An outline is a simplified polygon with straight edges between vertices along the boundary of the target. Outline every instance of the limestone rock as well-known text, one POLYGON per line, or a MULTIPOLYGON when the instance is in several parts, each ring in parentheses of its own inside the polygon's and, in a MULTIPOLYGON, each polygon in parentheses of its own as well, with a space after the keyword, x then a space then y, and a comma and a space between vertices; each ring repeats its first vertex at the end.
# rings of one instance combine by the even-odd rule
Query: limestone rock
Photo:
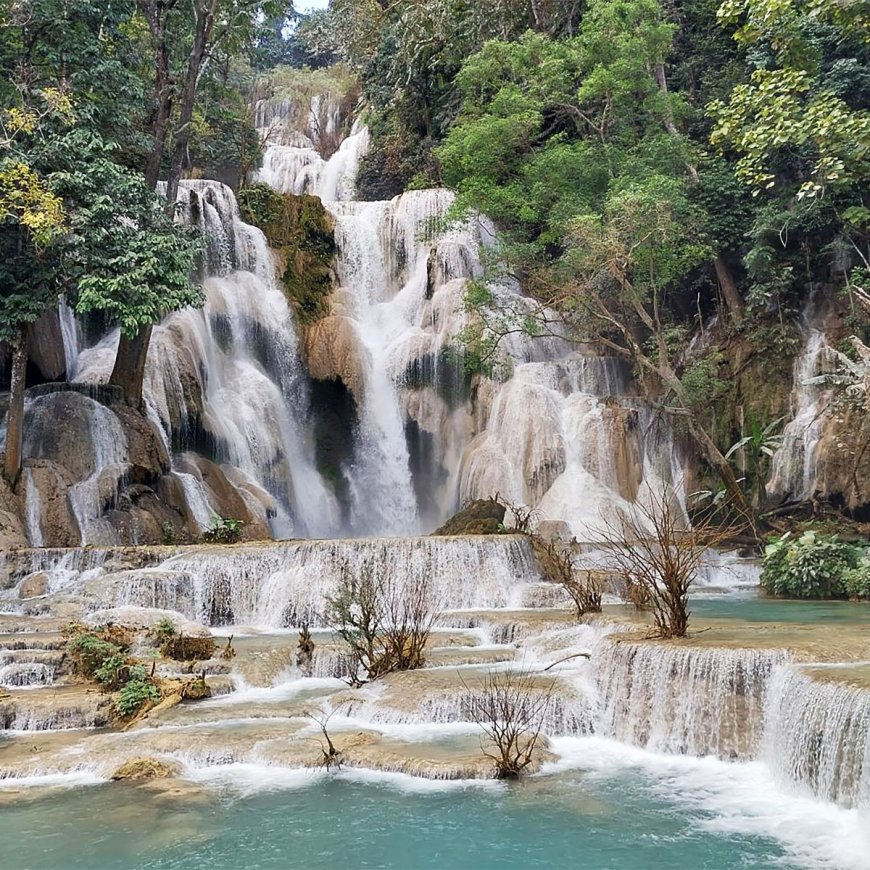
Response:
POLYGON ((463 535, 480 535, 497 534, 502 531, 501 527, 504 521, 506 510, 505 506, 492 499, 482 499, 473 501, 447 521, 444 525, 433 533, 434 536, 463 535))
POLYGON ((21 599, 29 599, 45 595, 48 591, 49 583, 49 578, 47 574, 43 572, 38 572, 29 575, 22 580, 18 590, 18 597, 21 599))
POLYGON ((4 551, 27 546, 27 538, 23 521, 23 505, 20 499, 9 487, 5 480, 0 475, 0 550, 4 551))
POLYGON ((255 514, 239 490, 233 486, 222 469, 211 461, 195 454, 187 453, 182 456, 178 464, 179 470, 189 473, 201 480, 206 487, 210 496, 209 500, 216 513, 222 518, 240 520, 245 524, 243 534, 245 540, 261 540, 270 538, 269 529, 260 517, 255 514))
POLYGON ((307 327, 304 332, 302 346, 302 356, 311 376, 316 380, 341 380, 354 397, 359 405, 362 401, 367 371, 370 365, 365 347, 356 332, 355 324, 350 318, 333 313, 307 327))
POLYGON ((138 757, 126 761, 111 774, 111 779, 117 781, 123 780, 136 781, 171 778, 179 774, 181 767, 176 763, 150 757, 138 757))
POLYGON ((40 525, 44 545, 50 547, 66 547, 77 546, 80 541, 80 533, 67 496, 70 487, 76 482, 69 470, 56 460, 27 460, 27 465, 32 483, 39 495, 40 507, 40 525))
POLYGON ((66 365, 63 339, 58 312, 56 308, 45 313, 29 327, 29 360, 37 367, 44 378, 48 381, 57 381, 62 379, 66 372, 66 365))

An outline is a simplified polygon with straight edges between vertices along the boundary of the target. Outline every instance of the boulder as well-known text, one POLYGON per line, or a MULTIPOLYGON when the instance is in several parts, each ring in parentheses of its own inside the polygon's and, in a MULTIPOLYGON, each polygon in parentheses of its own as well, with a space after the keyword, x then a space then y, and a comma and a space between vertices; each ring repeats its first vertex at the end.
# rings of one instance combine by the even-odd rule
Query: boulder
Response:
POLYGON ((127 760, 111 774, 111 779, 117 781, 125 780, 130 781, 138 781, 170 778, 178 775, 182 767, 177 763, 150 757, 139 757, 127 760))
POLYGON ((38 493, 40 505, 40 526, 44 545, 48 547, 67 547, 78 546, 81 539, 77 523, 68 499, 68 490, 76 482, 69 470, 56 460, 26 460, 31 481, 38 493))
POLYGON ((38 572, 29 575, 22 580, 18 589, 18 595, 19 599, 27 599, 39 597, 47 594, 49 587, 49 578, 47 574, 43 572, 38 572))
POLYGON ((358 405, 362 402, 366 380, 366 373, 370 366, 367 350, 357 334, 355 325, 351 319, 335 312, 306 327, 303 334, 302 349, 303 360, 312 378, 322 381, 340 380, 352 394, 358 405))
MULTIPOLYGON (((4 551, 28 546, 23 517, 23 506, 22 501, 9 487, 0 474, 0 550, 4 551)), ((0 460, 2 460, 2 453, 0 453, 0 460)))
POLYGON ((179 470, 194 475, 205 485, 209 495, 209 502, 217 515, 226 519, 240 520, 245 524, 243 534, 244 540, 262 540, 270 538, 270 530, 263 520, 254 513, 243 494, 230 482, 222 469, 210 460, 195 454, 187 453, 182 456, 178 463, 179 470))
POLYGON ((153 423, 135 409, 125 405, 120 405, 112 408, 119 420, 123 429, 127 444, 127 461, 130 466, 128 474, 130 480, 137 483, 153 483, 162 475, 169 471, 171 462, 169 453, 161 434, 153 423))
POLYGON ((64 345, 58 310, 55 308, 47 312, 29 326, 29 359, 36 367, 46 381, 56 381, 62 379, 66 373, 66 362, 64 352, 64 345))
POLYGON ((473 501, 447 521, 442 527, 431 534, 436 536, 471 535, 484 535, 497 534, 503 531, 503 526, 506 510, 505 506, 493 499, 482 499, 473 501))

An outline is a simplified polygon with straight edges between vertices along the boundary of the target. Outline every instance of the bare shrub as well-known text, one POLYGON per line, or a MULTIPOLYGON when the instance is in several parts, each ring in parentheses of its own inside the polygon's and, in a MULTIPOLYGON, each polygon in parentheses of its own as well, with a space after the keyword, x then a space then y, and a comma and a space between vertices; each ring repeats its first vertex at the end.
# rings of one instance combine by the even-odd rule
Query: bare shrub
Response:
POLYGON ((311 676, 313 671, 313 661, 315 645, 311 635, 308 623, 304 623, 300 631, 295 660, 296 664, 300 671, 304 676, 311 676))
POLYGON ((578 618, 590 613, 601 613, 602 591, 600 582, 593 571, 580 570, 576 567, 570 546, 556 540, 546 541, 538 535, 532 535, 533 549, 546 578, 562 586, 572 599, 578 618))
POLYGON ((656 636, 663 638, 678 638, 687 636, 689 620, 689 591, 696 578, 706 549, 720 545, 733 535, 733 528, 716 522, 712 509, 694 516, 689 526, 673 490, 667 489, 661 493, 651 493, 647 504, 636 503, 616 520, 608 519, 604 521, 604 541, 615 568, 625 582, 627 600, 652 613, 656 636))
POLYGON ((335 747, 327 728, 328 723, 335 711, 327 714, 320 710, 312 712, 305 712, 305 717, 310 719, 318 725, 323 739, 314 738, 320 747, 321 755, 318 765, 329 770, 334 766, 340 770, 342 753, 335 747))
POLYGON ((528 671, 490 671, 480 690, 470 690, 469 711, 471 719, 481 727, 485 736, 481 744, 485 756, 494 762, 496 779, 517 779, 531 763, 551 703, 555 681, 549 680, 543 683, 528 671))
POLYGON ((350 648, 350 685, 358 686, 397 670, 410 670, 422 667, 425 662, 425 650, 435 617, 430 586, 427 578, 419 577, 403 587, 388 577, 377 574, 371 565, 366 565, 357 577, 348 570, 344 571, 336 595, 327 598, 325 620, 350 648))
POLYGON ((496 493, 494 500, 505 507, 506 511, 513 519, 513 524, 510 531, 522 534, 531 535, 537 525, 539 518, 539 511, 535 508, 527 505, 516 503, 506 498, 502 498, 500 494, 496 493))

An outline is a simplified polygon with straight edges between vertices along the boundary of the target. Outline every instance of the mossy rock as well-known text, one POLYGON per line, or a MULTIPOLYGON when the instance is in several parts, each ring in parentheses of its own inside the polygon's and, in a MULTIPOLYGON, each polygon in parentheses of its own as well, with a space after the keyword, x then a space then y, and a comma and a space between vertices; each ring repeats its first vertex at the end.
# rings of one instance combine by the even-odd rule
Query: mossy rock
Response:
POLYGON ((178 661, 203 661, 211 659, 216 653, 216 642, 211 636, 195 637, 179 634, 169 637, 161 646, 161 651, 164 656, 178 661))
POLYGON ((127 761, 112 773, 111 779, 117 781, 140 781, 171 778, 180 772, 180 765, 166 762, 156 758, 148 757, 137 757, 127 761))
POLYGON ((332 262, 337 250, 334 234, 334 223, 319 197, 276 192, 266 185, 260 184, 243 189, 239 194, 239 204, 243 218, 261 229, 281 262, 282 284, 301 324, 308 325, 329 314, 329 298, 334 286, 332 262))
POLYGON ((504 531, 503 523, 506 511, 506 507, 493 499, 482 499, 473 501, 452 517, 440 528, 431 534, 436 536, 471 535, 485 535, 498 534, 504 531))

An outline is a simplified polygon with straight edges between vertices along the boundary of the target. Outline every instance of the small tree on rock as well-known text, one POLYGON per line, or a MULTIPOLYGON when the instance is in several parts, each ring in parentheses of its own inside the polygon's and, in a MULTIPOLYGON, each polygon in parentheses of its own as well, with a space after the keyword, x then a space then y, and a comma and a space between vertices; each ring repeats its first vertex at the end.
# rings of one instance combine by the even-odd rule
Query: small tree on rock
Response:
POLYGON ((526 671, 490 671, 480 690, 471 690, 469 709, 471 719, 483 729, 482 749, 485 756, 494 762, 496 779, 517 779, 532 763, 552 701, 554 681, 550 680, 541 684, 538 678, 526 671))
POLYGON ((429 582, 424 576, 417 576, 402 587, 390 578, 377 574, 372 565, 366 565, 357 575, 348 570, 343 573, 336 594, 327 598, 324 620, 350 648, 350 684, 358 686, 397 670, 410 670, 422 667, 425 661, 425 649, 435 617, 429 582))

